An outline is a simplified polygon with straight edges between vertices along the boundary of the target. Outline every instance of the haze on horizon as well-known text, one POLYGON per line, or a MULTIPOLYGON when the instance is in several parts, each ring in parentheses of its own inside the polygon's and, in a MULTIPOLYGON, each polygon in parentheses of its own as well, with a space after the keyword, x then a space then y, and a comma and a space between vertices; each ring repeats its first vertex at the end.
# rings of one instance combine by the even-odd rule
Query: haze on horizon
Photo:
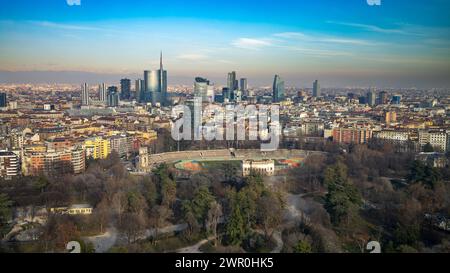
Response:
POLYGON ((420 1, 414 0, 382 1, 382 6, 368 6, 365 0, 286 0, 274 1, 266 0, 190 1, 172 0, 163 2, 138 0, 130 1, 82 0, 80 5, 68 5, 65 0, 17 0, 4 2, 0 11, 0 82, 59 82, 76 83, 81 81, 96 82, 118 80, 122 77, 142 78, 142 71, 157 68, 160 49, 164 51, 164 65, 169 73, 169 84, 192 83, 194 76, 208 77, 218 84, 225 84, 227 72, 235 70, 239 76, 247 77, 252 86, 270 85, 274 74, 280 74, 290 86, 310 86, 314 79, 319 79, 324 86, 437 87, 450 87, 450 21, 448 14, 450 2, 443 0, 420 1))

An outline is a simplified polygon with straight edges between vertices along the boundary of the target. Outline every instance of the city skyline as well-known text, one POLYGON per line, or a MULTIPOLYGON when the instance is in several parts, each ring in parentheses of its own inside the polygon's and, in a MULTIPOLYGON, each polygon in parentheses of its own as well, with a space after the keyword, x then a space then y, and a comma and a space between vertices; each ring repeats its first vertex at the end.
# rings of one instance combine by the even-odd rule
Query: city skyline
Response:
POLYGON ((275 74, 281 74, 288 85, 310 86, 315 79, 320 79, 323 87, 354 86, 407 87, 449 87, 450 23, 445 11, 450 4, 437 0, 427 2, 417 1, 406 1, 386 2, 379 6, 368 6, 365 0, 337 1, 278 1, 276 5, 269 1, 259 1, 257 6, 253 1, 243 1, 238 7, 235 1, 224 3, 210 3, 206 1, 196 1, 188 3, 173 1, 164 4, 151 1, 137 1, 132 3, 121 1, 110 2, 85 0, 78 6, 70 6, 63 0, 41 4, 24 0, 4 3, 4 7, 0 13, 0 35, 1 49, 0 82, 57 82, 80 82, 77 75, 85 74, 97 82, 105 82, 110 78, 139 78, 141 72, 157 65, 155 58, 160 50, 165 51, 165 66, 171 71, 170 84, 189 84, 197 76, 205 77, 218 84, 227 84, 224 75, 230 71, 237 71, 249 80, 250 85, 270 85, 275 74))

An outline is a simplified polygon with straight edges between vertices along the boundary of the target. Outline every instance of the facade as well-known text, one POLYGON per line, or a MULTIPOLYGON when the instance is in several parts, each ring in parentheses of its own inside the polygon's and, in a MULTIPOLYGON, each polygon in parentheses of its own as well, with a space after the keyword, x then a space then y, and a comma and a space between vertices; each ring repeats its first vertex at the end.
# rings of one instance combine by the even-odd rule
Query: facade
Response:
POLYGON ((442 130, 435 130, 437 131, 429 130, 420 130, 419 133, 419 145, 422 147, 426 145, 428 143, 430 143, 436 151, 442 152, 446 152, 448 149, 448 134, 446 131, 442 130))
POLYGON ((387 111, 385 114, 385 122, 388 126, 390 123, 394 123, 397 122, 397 113, 392 111, 387 111))
POLYGON ((237 72, 233 71, 229 73, 228 74, 227 83, 227 87, 230 92, 232 93, 236 90, 239 89, 239 86, 236 73, 237 72))
POLYGON ((321 88, 319 83, 318 80, 315 80, 313 84, 313 97, 320 97, 321 95, 321 88))
POLYGON ((6 108, 8 105, 7 101, 7 97, 6 93, 0 93, 0 108, 6 108))
POLYGON ((80 147, 73 147, 75 148, 58 151, 51 150, 41 151, 37 151, 25 152, 22 167, 24 175, 29 176, 29 175, 34 176, 44 175, 53 176, 61 176, 67 174, 78 174, 85 171, 85 150, 80 147))
POLYGON ((318 136, 316 137, 323 136, 324 134, 324 123, 321 121, 316 121, 310 120, 312 121, 306 121, 302 122, 300 129, 301 129, 301 135, 308 136, 318 136))
POLYGON ((110 139, 111 147, 111 151, 115 151, 121 157, 127 156, 132 150, 133 144, 133 139, 131 136, 123 135, 115 135, 117 136, 112 136, 110 139))
POLYGON ((357 144, 362 144, 366 143, 372 138, 372 134, 373 132, 371 128, 365 127, 361 127, 357 126, 359 127, 344 127, 334 128, 333 131, 333 141, 339 143, 343 143, 348 144, 352 143, 357 144))
POLYGON ((214 102, 214 88, 210 83, 210 81, 204 78, 198 77, 196 79, 195 77, 194 89, 194 93, 195 97, 200 97, 202 98, 202 102, 207 102, 211 103, 214 102))
POLYGON ((98 88, 99 90, 98 89, 99 95, 99 100, 105 104, 107 103, 107 92, 106 85, 107 84, 104 83, 100 84, 98 88))
POLYGON ((138 102, 142 102, 144 101, 143 97, 144 93, 144 80, 138 79, 135 82, 135 97, 138 102))
POLYGON ((110 141, 106 139, 104 139, 100 137, 95 137, 97 138, 92 138, 85 140, 84 145, 86 152, 86 156, 87 158, 98 159, 106 159, 111 152, 111 148, 110 141))
POLYGON ((119 106, 119 94, 117 88, 118 87, 112 86, 110 87, 108 87, 107 100, 107 106, 110 107, 115 107, 119 106))
POLYGON ((392 99, 391 103, 395 105, 400 105, 401 103, 402 96, 400 95, 394 95, 392 98, 392 99))
POLYGON ((369 91, 367 94, 367 98, 366 102, 371 106, 375 106, 376 104, 376 95, 374 91, 369 91))
POLYGON ((89 87, 87 83, 84 83, 81 87, 81 105, 84 106, 88 106, 90 101, 89 100, 89 87))
POLYGON ((0 177, 6 180, 9 180, 19 175, 20 167, 19 169, 20 164, 18 156, 12 152, 8 151, 0 151, 0 177))
POLYGON ((122 79, 120 82, 121 88, 120 95, 120 99, 123 100, 129 100, 131 97, 131 83, 130 79, 122 79))
POLYGON ((250 95, 248 91, 248 82, 247 78, 241 78, 240 81, 240 89, 242 92, 244 96, 248 96, 250 95))
POLYGON ((383 91, 379 93, 379 104, 388 104, 389 100, 388 93, 385 91, 383 91))
POLYGON ((252 173, 256 173, 262 175, 269 176, 273 176, 275 173, 275 164, 274 160, 261 160, 257 161, 249 160, 244 160, 242 163, 243 176, 247 176, 251 174, 252 173))
POLYGON ((273 85, 273 102, 280 102, 284 100, 284 81, 279 75, 275 75, 273 85))
POLYGON ((160 63, 160 69, 151 71, 144 71, 144 93, 143 100, 146 102, 150 102, 154 104, 159 103, 163 105, 167 104, 167 72, 163 68, 163 63, 162 54, 161 52, 160 63))

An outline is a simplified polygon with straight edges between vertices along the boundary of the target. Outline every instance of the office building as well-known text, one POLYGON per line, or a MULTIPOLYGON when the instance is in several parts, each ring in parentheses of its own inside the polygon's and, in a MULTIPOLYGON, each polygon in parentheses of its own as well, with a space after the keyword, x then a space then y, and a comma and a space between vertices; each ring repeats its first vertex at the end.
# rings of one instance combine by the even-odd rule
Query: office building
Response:
POLYGON ((99 96, 99 100, 102 102, 106 104, 107 102, 107 92, 106 85, 107 84, 103 83, 101 84, 100 84, 98 88, 99 96))
POLYGON ((400 95, 394 95, 392 98, 392 99, 391 103, 395 105, 399 105, 401 104, 401 100, 402 96, 400 95))
POLYGON ((144 80, 138 79, 135 82, 135 99, 139 102, 143 102, 144 100, 143 96, 144 94, 144 80))
POLYGON ((0 108, 6 108, 7 106, 7 97, 6 93, 0 93, 0 108))
POLYGON ((228 74, 227 83, 227 87, 230 91, 232 94, 235 90, 239 89, 239 84, 237 78, 236 73, 237 72, 233 71, 229 73, 228 74))
POLYGON ((247 78, 241 78, 240 81, 240 90, 241 90, 243 95, 245 96, 249 96, 250 94, 248 92, 248 82, 247 78))
POLYGON ((89 100, 89 88, 87 83, 84 83, 81 87, 81 105, 84 106, 88 106, 90 101, 89 100))
POLYGON ((389 101, 388 94, 386 91, 383 91, 379 93, 379 99, 378 97, 379 104, 388 104, 389 101))
POLYGON ((145 102, 150 102, 154 104, 159 103, 163 105, 167 104, 167 72, 163 68, 163 59, 161 51, 160 62, 160 69, 151 71, 144 71, 144 90, 145 90, 143 98, 145 102))
POLYGON ((119 106, 119 95, 117 87, 113 86, 109 86, 111 87, 108 87, 107 98, 107 103, 108 107, 115 107, 119 106))
POLYGON ((211 85, 209 80, 205 79, 206 78, 197 77, 196 79, 195 77, 194 90, 194 96, 196 97, 200 97, 202 98, 202 102, 214 102, 214 89, 213 85, 211 85))
POLYGON ((275 75, 273 85, 273 102, 280 102, 284 100, 284 81, 279 75, 275 75))
POLYGON ((121 89, 120 94, 120 99, 123 100, 129 100, 131 97, 131 83, 130 79, 122 79, 120 82, 121 89))
POLYGON ((376 104, 376 95, 374 91, 372 90, 367 93, 367 103, 371 106, 375 106, 376 104))
POLYGON ((321 88, 319 83, 318 80, 315 80, 313 84, 313 97, 320 97, 321 95, 321 88))

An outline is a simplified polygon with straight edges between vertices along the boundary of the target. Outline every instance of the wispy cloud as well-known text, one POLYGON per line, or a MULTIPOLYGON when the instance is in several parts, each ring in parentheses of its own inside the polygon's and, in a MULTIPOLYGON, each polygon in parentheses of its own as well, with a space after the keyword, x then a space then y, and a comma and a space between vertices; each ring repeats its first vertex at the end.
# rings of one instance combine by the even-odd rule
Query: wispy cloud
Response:
POLYGON ((182 54, 177 57, 179 59, 190 61, 201 61, 205 60, 209 58, 207 55, 199 54, 182 54))
POLYGON ((327 21, 327 23, 339 25, 352 27, 366 30, 372 32, 382 33, 387 34, 397 34, 410 35, 414 35, 417 34, 400 28, 383 28, 378 26, 366 24, 354 23, 347 22, 331 21, 327 21))
POLYGON ((77 25, 65 24, 57 23, 46 21, 30 21, 31 24, 42 27, 59 29, 68 30, 90 31, 102 31, 107 29, 95 27, 82 25, 77 25))
POLYGON ((343 37, 330 36, 326 36, 318 34, 307 34, 299 32, 285 32, 281 33, 277 33, 273 35, 273 36, 291 40, 298 40, 310 42, 331 43, 343 44, 362 45, 374 45, 376 42, 359 39, 355 39, 343 37))
POLYGON ((268 40, 270 39, 263 38, 265 39, 249 38, 240 38, 234 41, 233 40, 232 45, 238 48, 255 50, 274 45, 273 44, 273 41, 268 40))

